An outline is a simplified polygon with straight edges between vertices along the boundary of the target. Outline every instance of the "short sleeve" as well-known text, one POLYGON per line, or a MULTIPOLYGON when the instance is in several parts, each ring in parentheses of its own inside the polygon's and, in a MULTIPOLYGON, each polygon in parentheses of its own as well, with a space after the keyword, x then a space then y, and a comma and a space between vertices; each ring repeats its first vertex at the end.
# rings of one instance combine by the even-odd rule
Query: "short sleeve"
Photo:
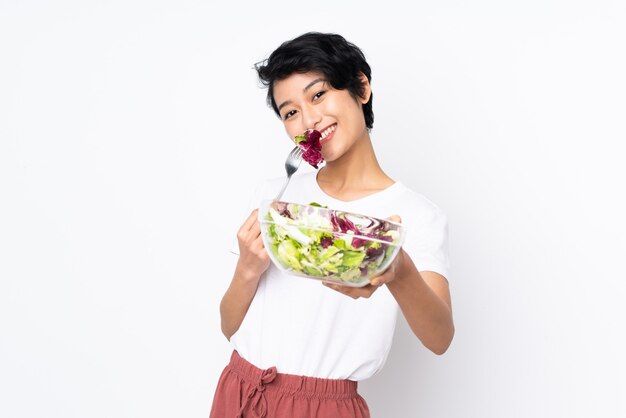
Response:
POLYGON ((409 255, 419 271, 432 271, 440 274, 449 280, 450 264, 448 250, 448 220, 446 214, 437 208, 432 210, 429 214, 421 219, 414 225, 408 227, 403 248, 409 255))
POLYGON ((259 207, 261 202, 265 195, 265 191, 267 187, 267 181, 260 181, 256 186, 248 202, 247 209, 241 219, 239 224, 234 232, 234 237, 229 251, 235 255, 239 256, 239 247, 237 237, 237 233, 241 225, 254 209, 259 207))

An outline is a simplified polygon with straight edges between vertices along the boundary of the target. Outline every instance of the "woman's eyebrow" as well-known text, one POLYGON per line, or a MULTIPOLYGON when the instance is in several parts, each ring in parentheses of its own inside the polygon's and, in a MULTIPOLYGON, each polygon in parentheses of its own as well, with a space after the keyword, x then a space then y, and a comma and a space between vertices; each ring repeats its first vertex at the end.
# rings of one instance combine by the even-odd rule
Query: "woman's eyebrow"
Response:
MULTIPOLYGON (((326 80, 322 78, 318 78, 309 83, 303 90, 303 93, 306 93, 307 90, 317 83, 320 82, 326 81, 326 80)), ((278 107, 278 108, 279 113, 281 109, 285 106, 291 103, 291 102, 292 101, 288 100, 284 102, 279 106, 278 107)))

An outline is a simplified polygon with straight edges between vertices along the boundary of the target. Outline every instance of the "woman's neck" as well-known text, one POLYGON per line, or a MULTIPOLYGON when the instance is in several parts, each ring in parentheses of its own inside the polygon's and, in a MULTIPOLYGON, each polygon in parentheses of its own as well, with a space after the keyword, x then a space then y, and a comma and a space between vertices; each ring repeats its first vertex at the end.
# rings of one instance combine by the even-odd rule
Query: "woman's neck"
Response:
POLYGON ((317 177, 318 184, 329 194, 337 196, 344 195, 357 195, 363 193, 367 194, 373 192, 385 189, 395 182, 385 174, 377 161, 369 134, 366 134, 352 146, 350 150, 336 160, 332 161, 327 161, 325 166, 318 172, 317 177))

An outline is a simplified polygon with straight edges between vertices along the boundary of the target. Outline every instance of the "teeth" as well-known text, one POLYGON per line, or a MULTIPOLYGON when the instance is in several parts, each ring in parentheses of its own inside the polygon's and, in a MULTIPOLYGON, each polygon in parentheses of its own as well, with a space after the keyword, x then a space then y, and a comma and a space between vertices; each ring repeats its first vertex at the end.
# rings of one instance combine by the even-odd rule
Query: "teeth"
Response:
POLYGON ((336 125, 333 125, 324 131, 321 135, 322 139, 329 135, 331 133, 335 130, 336 125))

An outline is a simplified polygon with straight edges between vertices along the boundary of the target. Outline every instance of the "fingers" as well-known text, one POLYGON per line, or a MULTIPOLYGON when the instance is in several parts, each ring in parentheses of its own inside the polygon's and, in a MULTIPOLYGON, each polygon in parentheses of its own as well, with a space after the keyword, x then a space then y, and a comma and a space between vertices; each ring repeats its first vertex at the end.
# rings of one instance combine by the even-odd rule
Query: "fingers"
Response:
POLYGON ((254 249, 256 253, 257 252, 261 249, 265 248, 265 246, 262 237, 259 232, 259 236, 258 234, 251 243, 250 246, 253 251, 254 249))
POLYGON ((256 252, 259 252, 260 249, 264 248, 263 237, 262 239, 261 230, 260 224, 257 219, 248 232, 248 239, 250 243, 250 248, 256 252))
POLYGON ((260 238, 261 229, 258 220, 258 209, 254 209, 239 230, 237 234, 237 237, 240 243, 250 243, 254 242, 258 238, 260 238))
POLYGON ((269 255, 265 249, 261 238, 260 237, 256 240, 255 240, 253 244, 249 247, 251 252, 258 258, 264 260, 269 258, 269 255))
POLYGON ((345 295, 354 298, 352 299, 357 299, 361 297, 368 298, 377 290, 378 286, 367 285, 363 287, 357 288, 340 285, 334 283, 326 282, 322 282, 325 286, 345 295))
POLYGON ((401 221, 401 217, 398 215, 393 215, 387 218, 387 220, 389 220, 393 222, 399 223, 403 222, 401 221))
POLYGON ((240 232, 247 232, 258 219, 258 207, 256 210, 255 208, 244 222, 239 231, 240 232))
POLYGON ((385 282, 383 275, 370 280, 370 284, 377 287, 383 285, 385 282))
POLYGON ((249 229, 248 234, 248 236, 254 239, 255 239, 260 236, 261 232, 261 229, 260 224, 257 219, 255 219, 253 224, 252 225, 249 229))
POLYGON ((400 252, 393 261, 381 275, 374 277, 370 279, 370 284, 378 287, 382 285, 390 282, 395 279, 396 275, 398 272, 398 264, 402 262, 402 259, 404 254, 401 249, 400 252))
POLYGON ((389 281, 389 276, 387 273, 388 269, 381 275, 370 279, 370 284, 373 286, 377 287, 381 286, 389 281))

